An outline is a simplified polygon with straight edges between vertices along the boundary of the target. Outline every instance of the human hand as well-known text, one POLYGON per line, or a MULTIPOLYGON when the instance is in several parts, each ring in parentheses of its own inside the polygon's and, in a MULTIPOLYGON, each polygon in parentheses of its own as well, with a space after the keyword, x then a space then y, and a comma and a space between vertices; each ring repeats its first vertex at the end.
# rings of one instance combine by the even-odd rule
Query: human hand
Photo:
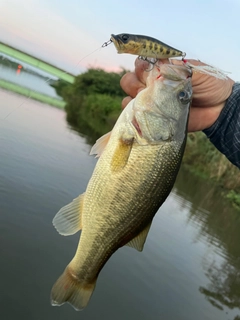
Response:
MULTIPOLYGON (((193 71, 192 82, 193 94, 193 98, 189 116, 188 131, 191 132, 203 130, 209 128, 217 119, 226 102, 232 91, 232 87, 235 81, 229 78, 223 80, 199 72, 193 71)), ((129 101, 137 95, 137 93, 146 87, 146 79, 149 73, 150 72, 146 71, 148 67, 148 63, 137 58, 135 62, 135 72, 129 72, 122 77, 120 84, 122 88, 128 96, 122 100, 122 105, 123 109, 127 105, 129 101)), ((205 65, 202 63, 195 60, 186 60, 193 65, 205 65)), ((182 60, 170 60, 174 64, 183 64, 182 60)), ((163 63, 169 63, 169 60, 164 60, 163 63)))

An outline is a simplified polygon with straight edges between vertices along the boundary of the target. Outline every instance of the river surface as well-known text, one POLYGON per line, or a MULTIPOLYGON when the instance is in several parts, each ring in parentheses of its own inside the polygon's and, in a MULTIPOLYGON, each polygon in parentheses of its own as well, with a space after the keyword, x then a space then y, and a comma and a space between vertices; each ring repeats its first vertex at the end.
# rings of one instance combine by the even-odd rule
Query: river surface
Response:
POLYGON ((50 302, 50 292, 53 284, 74 255, 80 234, 68 237, 60 236, 52 225, 52 219, 58 210, 77 196, 84 192, 96 162, 94 157, 89 156, 90 146, 85 138, 70 129, 65 119, 64 111, 34 101, 0 89, 0 277, 1 281, 0 300, 0 320, 22 319, 27 320, 73 320, 77 319, 90 320, 121 320, 125 319, 152 320, 158 319, 169 320, 236 320, 240 318, 240 214, 233 210, 210 185, 181 170, 173 191, 155 217, 145 245, 144 251, 140 253, 129 247, 123 247, 114 254, 100 273, 96 288, 87 308, 81 312, 77 312, 67 304, 60 307, 51 307, 50 302))
MULTIPOLYGON (((2 56, 0 54, 0 79, 8 81, 21 86, 29 89, 46 95, 55 98, 61 99, 57 94, 54 88, 49 85, 49 81, 58 79, 57 78, 44 72, 37 69, 25 63, 23 64, 19 61, 19 66, 22 67, 22 65, 27 68, 26 70, 17 68, 18 67, 11 63, 11 61, 7 55, 2 56), (28 72, 28 70, 31 71, 39 72, 39 75, 28 72), (6 57, 7 59, 2 60, 2 57, 6 57)), ((14 62, 18 62, 16 59, 13 59, 14 62)))

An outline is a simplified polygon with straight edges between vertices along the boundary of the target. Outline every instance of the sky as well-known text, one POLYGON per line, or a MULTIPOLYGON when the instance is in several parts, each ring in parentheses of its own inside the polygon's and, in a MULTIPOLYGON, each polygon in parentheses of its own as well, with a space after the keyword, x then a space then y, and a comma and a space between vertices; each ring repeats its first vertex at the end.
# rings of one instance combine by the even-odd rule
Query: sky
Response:
POLYGON ((187 59, 194 58, 210 64, 228 72, 230 77, 236 81, 240 81, 240 31, 240 0, 197 0, 173 1, 111 0, 4 0, 0 0, 0 41, 20 49, 71 73, 78 74, 90 67, 99 67, 109 71, 117 71, 121 68, 133 70, 136 56, 125 54, 118 54, 113 44, 101 49, 102 44, 110 39, 111 34, 127 33, 147 35, 155 38, 185 52, 187 59))

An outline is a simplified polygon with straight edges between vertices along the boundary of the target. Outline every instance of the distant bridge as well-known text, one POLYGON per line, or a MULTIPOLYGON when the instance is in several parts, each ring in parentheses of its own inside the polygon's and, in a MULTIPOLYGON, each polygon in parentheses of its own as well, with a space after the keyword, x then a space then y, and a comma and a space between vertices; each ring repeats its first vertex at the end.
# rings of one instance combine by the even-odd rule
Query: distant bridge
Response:
POLYGON ((66 71, 62 70, 57 67, 50 64, 32 56, 19 50, 12 47, 1 42, 0 43, 0 52, 26 63, 44 71, 55 76, 60 79, 67 81, 65 82, 73 83, 75 78, 75 76, 69 73, 66 73, 66 71))

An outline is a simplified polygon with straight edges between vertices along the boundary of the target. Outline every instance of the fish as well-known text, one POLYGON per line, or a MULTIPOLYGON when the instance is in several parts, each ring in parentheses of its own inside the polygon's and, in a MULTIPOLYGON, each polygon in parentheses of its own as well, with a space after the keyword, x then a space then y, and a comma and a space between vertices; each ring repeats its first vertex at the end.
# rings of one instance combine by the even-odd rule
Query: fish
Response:
POLYGON ((67 302, 77 310, 81 310, 86 307, 94 290, 99 273, 111 256, 120 248, 126 245, 142 252, 154 216, 171 191, 178 173, 186 143, 189 109, 192 97, 191 70, 185 66, 179 66, 163 63, 160 67, 154 66, 147 79, 147 85, 126 107, 120 115, 111 131, 97 140, 90 153, 99 157, 85 192, 76 198, 69 204, 60 209, 53 220, 53 225, 60 234, 66 236, 74 234, 81 230, 80 238, 75 255, 53 286, 51 293, 51 302, 53 306, 59 306, 67 302))
POLYGON ((138 35, 123 33, 117 35, 111 34, 110 42, 111 41, 113 42, 118 53, 127 53, 144 57, 153 58, 158 60, 161 59, 166 59, 174 57, 185 57, 185 53, 162 42, 154 38, 148 36, 142 35, 138 35))

